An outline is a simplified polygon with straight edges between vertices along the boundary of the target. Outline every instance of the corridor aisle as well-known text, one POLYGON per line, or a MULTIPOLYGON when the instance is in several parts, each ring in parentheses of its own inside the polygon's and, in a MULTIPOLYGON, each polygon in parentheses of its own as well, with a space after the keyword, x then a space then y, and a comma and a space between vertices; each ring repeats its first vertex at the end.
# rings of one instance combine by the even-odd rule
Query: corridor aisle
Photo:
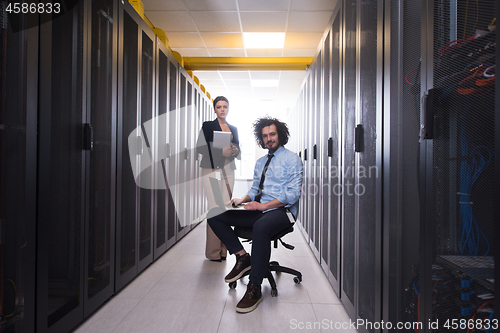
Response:
MULTIPOLYGON (((296 331, 319 332, 356 332, 355 330, 335 329, 335 323, 349 323, 349 318, 326 278, 298 228, 282 239, 296 247, 292 252, 279 244, 278 249, 272 249, 272 259, 283 265, 297 269, 303 273, 302 284, 295 284, 291 275, 282 273, 276 278, 279 297, 271 297, 269 283, 264 279, 262 291, 264 299, 255 311, 247 314, 239 314, 234 310, 237 303, 245 293, 248 276, 238 281, 237 289, 231 290, 224 281, 224 277, 234 265, 235 256, 229 256, 227 261, 221 263, 208 261, 204 255, 206 222, 204 221, 183 238, 120 292, 113 297, 76 329, 74 333, 125 333, 129 332, 140 333, 194 333, 271 332, 275 333, 296 331)), ((246 250, 250 250, 251 245, 245 245, 246 250)))

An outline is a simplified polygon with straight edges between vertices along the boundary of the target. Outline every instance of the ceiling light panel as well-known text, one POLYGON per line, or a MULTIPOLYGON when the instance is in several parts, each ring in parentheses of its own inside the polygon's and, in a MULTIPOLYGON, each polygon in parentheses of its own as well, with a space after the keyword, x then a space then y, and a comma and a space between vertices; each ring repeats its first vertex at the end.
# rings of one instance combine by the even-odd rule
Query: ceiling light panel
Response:
POLYGON ((243 37, 244 47, 248 49, 278 49, 283 48, 284 43, 285 39, 285 33, 265 33, 257 32, 255 33, 251 32, 243 33, 243 37))

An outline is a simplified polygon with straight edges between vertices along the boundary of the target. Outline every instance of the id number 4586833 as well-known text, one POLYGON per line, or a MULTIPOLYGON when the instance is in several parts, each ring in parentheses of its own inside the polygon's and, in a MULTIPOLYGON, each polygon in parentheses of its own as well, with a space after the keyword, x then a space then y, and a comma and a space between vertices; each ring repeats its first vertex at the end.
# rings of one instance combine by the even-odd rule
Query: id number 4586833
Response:
POLYGON ((494 329, 492 330, 497 330, 499 326, 498 319, 491 319, 493 320, 487 319, 447 319, 444 325, 445 328, 453 330, 462 329, 485 330, 494 329))
POLYGON ((7 7, 5 8, 5 12, 12 14, 45 14, 43 13, 49 14, 53 13, 57 14, 61 12, 61 3, 8 3, 7 7))

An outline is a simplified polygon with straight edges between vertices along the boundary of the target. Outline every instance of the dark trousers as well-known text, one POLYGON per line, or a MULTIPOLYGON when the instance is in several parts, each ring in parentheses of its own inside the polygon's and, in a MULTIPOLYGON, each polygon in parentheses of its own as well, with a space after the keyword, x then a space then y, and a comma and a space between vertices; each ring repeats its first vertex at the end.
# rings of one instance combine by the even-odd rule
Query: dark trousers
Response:
POLYGON ((231 227, 234 226, 253 229, 252 236, 251 267, 252 267, 249 279, 252 283, 261 284, 263 279, 266 275, 271 254, 271 238, 283 230, 289 228, 291 224, 286 213, 285 208, 280 208, 264 213, 260 211, 231 210, 223 212, 220 208, 214 208, 208 212, 208 222, 210 226, 219 239, 223 242, 231 254, 242 250, 243 246, 231 227))

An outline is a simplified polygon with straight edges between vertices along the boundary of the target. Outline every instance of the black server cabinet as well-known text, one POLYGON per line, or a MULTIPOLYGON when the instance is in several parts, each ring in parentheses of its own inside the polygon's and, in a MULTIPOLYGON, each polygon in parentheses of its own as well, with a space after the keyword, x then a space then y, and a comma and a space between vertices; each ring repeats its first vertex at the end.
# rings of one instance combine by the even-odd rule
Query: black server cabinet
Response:
POLYGON ((199 87, 199 79, 195 76, 194 97, 194 115, 195 119, 194 130, 195 133, 194 142, 195 149, 193 159, 194 157, 194 176, 196 180, 195 186, 195 190, 196 196, 195 195, 194 214, 198 222, 202 222, 202 209, 201 207, 204 196, 201 181, 200 159, 201 155, 196 152, 196 147, 197 137, 201 128, 203 121, 201 114, 201 103, 199 87))
POLYGON ((176 188, 177 188, 176 203, 176 209, 178 218, 177 233, 177 240, 183 237, 189 230, 189 203, 190 201, 188 188, 189 184, 189 180, 188 178, 190 166, 188 160, 189 156, 188 141, 189 134, 188 129, 188 122, 187 124, 189 109, 188 90, 188 75, 184 69, 180 68, 179 73, 179 107, 176 112, 178 121, 177 152, 178 150, 177 159, 176 188))
POLYGON ((386 77, 391 79, 385 91, 385 108, 389 110, 383 124, 388 130, 384 135, 384 179, 384 212, 385 242, 384 247, 384 320, 406 322, 421 326, 406 327, 406 333, 417 329, 421 332, 466 332, 479 331, 492 332, 498 329, 494 321, 494 273, 495 253, 498 242, 495 233, 495 203, 499 201, 495 183, 499 177, 494 168, 495 154, 498 150, 494 123, 498 123, 498 103, 496 99, 491 70, 496 63, 496 32, 492 30, 497 5, 495 1, 481 1, 474 3, 446 1, 424 1, 401 4, 397 1, 386 1, 386 28, 390 33, 390 39, 386 44, 386 77))
MULTIPOLYGON (((421 101, 420 97, 421 85, 420 75, 421 61, 421 20, 422 2, 403 2, 392 0, 386 1, 385 30, 390 33, 384 44, 385 52, 384 78, 386 82, 384 90, 384 163, 382 176, 384 180, 383 211, 384 238, 383 253, 384 262, 383 273, 383 321, 388 322, 417 322, 419 301, 417 289, 420 281, 419 258, 420 218, 420 209, 422 197, 419 192, 419 151, 420 115, 421 101)), ((393 332, 397 330, 386 330, 393 332)))
POLYGON ((357 33, 357 0, 347 0, 344 9, 344 33, 343 83, 342 90, 343 94, 342 119, 342 125, 343 125, 341 137, 342 147, 342 162, 341 166, 342 174, 341 186, 342 192, 341 233, 342 231, 341 270, 342 274, 341 281, 341 299, 351 317, 355 319, 356 294, 355 296, 356 280, 356 256, 357 252, 356 245, 356 216, 355 197, 352 192, 355 181, 354 175, 351 171, 355 166, 354 134, 354 130, 356 126, 356 114, 358 83, 356 79, 357 33))
POLYGON ((0 80, 0 154, 0 302, 0 331, 5 332, 35 332, 35 309, 36 207, 37 108, 38 88, 37 78, 38 72, 38 17, 24 15, 11 15, 2 17, 1 24, 0 50, 2 50, 0 80))
POLYGON ((321 186, 320 170, 321 166, 320 161, 320 144, 322 105, 322 61, 322 48, 321 48, 316 57, 315 64, 313 67, 314 77, 313 87, 314 85, 313 100, 312 125, 314 129, 312 132, 312 156, 311 160, 312 166, 312 174, 313 186, 310 190, 313 200, 313 231, 312 233, 314 246, 313 251, 318 261, 321 262, 320 243, 321 222, 322 220, 320 216, 320 204, 322 195, 321 186))
POLYGON ((175 243, 175 233, 169 232, 169 226, 176 219, 171 217, 175 210, 175 208, 168 177, 169 173, 169 161, 171 157, 171 150, 172 144, 170 134, 175 123, 172 125, 171 115, 169 105, 171 97, 170 94, 170 67, 173 57, 164 44, 157 39, 156 88, 156 130, 156 154, 159 159, 155 173, 158 187, 155 191, 155 250, 154 257, 157 258, 175 243))
POLYGON ((330 95, 331 91, 330 84, 330 71, 331 33, 331 29, 328 29, 323 38, 321 43, 323 49, 321 62, 322 64, 322 97, 321 104, 322 112, 320 118, 320 138, 318 144, 319 146, 318 151, 319 165, 320 165, 318 178, 320 179, 318 192, 320 196, 319 200, 320 222, 320 263, 325 274, 328 276, 329 266, 329 233, 330 219, 329 215, 330 211, 331 195, 331 190, 329 182, 330 175, 329 168, 328 146, 330 134, 330 95))
POLYGON ((37 302, 36 327, 38 332, 55 332, 68 331, 77 323, 83 319, 84 272, 85 170, 85 165, 89 156, 88 152, 84 150, 83 125, 86 120, 86 76, 87 66, 85 61, 87 30, 86 32, 84 1, 77 3, 63 14, 58 16, 41 15, 41 20, 45 22, 40 25, 40 53, 38 126, 37 237, 37 302))
POLYGON ((421 96, 424 100, 421 111, 421 157, 420 169, 422 201, 421 226, 420 280, 417 288, 420 304, 419 312, 421 320, 436 322, 436 327, 427 328, 428 331, 445 331, 451 329, 461 332, 480 330, 493 331, 499 323, 492 323, 494 300, 494 264, 498 238, 494 233, 494 208, 498 201, 497 190, 494 186, 495 118, 495 98, 496 32, 493 28, 497 1, 480 1, 473 5, 461 2, 439 1, 428 1, 423 4, 426 26, 422 34, 423 55, 421 96))
POLYGON ((304 127, 305 131, 304 140, 304 178, 305 190, 303 194, 304 200, 304 228, 307 236, 306 239, 309 244, 312 238, 311 234, 314 222, 313 220, 312 199, 309 193, 312 181, 311 176, 312 155, 311 142, 312 131, 311 124, 312 111, 311 109, 312 81, 313 72, 310 71, 306 79, 305 92, 305 100, 304 127))
MULTIPOLYGON (((379 105, 382 101, 380 96, 382 84, 381 72, 383 55, 382 51, 383 33, 378 24, 383 21, 383 5, 376 1, 368 3, 348 0, 344 9, 344 30, 343 81, 342 140, 343 145, 342 158, 342 229, 341 299, 351 317, 373 323, 379 321, 381 316, 380 306, 381 302, 381 259, 382 255, 381 244, 381 182, 377 171, 381 169, 381 129, 382 109, 379 105)), ((364 331, 374 332, 376 328, 369 325, 357 329, 364 331)))
POLYGON ((116 236, 116 281, 115 290, 119 290, 152 262, 153 254, 153 202, 154 172, 155 166, 151 158, 151 149, 154 136, 152 132, 153 125, 154 85, 154 62, 155 38, 153 33, 128 2, 119 6, 119 16, 120 26, 119 31, 118 48, 123 51, 118 55, 118 86, 117 183, 116 236))
POLYGON ((196 188, 196 183, 195 172, 196 164, 195 155, 196 151, 195 146, 196 142, 195 133, 198 133, 195 127, 196 122, 195 117, 196 117, 195 108, 195 99, 194 82, 192 78, 188 76, 187 89, 187 110, 188 108, 187 117, 187 148, 188 146, 187 155, 188 153, 187 160, 187 191, 186 195, 188 199, 187 213, 188 217, 188 231, 193 228, 196 217, 195 213, 196 195, 197 195, 196 188))
MULTIPOLYGON (((198 85, 199 81, 195 76, 195 85, 193 85, 194 102, 193 109, 193 158, 193 175, 195 183, 194 184, 194 199, 193 210, 195 219, 197 223, 202 221, 201 214, 201 205, 203 197, 202 188, 201 178, 200 161, 200 155, 197 153, 196 148, 197 136, 201 127, 203 120, 200 114, 200 95, 198 85)), ((193 228, 197 225, 193 224, 193 228)))
POLYGON ((88 52, 87 89, 90 93, 87 100, 87 118, 84 127, 87 153, 86 168, 87 187, 86 192, 85 244, 84 297, 84 315, 87 316, 114 294, 115 254, 115 212, 116 126, 117 52, 116 48, 117 32, 117 15, 116 4, 115 0, 101 1, 88 2, 90 36, 88 52))
MULTIPOLYGON (((383 3, 375 2, 365 3, 356 0, 338 4, 333 13, 329 26, 324 35, 303 87, 304 100, 299 99, 296 118, 305 117, 300 126, 306 129, 301 152, 305 167, 305 188, 303 201, 305 212, 301 217, 304 233, 312 250, 352 318, 359 318, 372 323, 382 318, 381 305, 382 212, 381 201, 382 183, 379 173, 382 161, 382 107, 383 29, 383 3)), ((375 331, 368 326, 367 331, 375 331)))
POLYGON ((179 240, 186 234, 187 230, 185 227, 187 218, 186 213, 186 185, 187 153, 187 148, 186 144, 187 138, 186 126, 187 108, 187 80, 185 70, 179 67, 178 76, 178 92, 179 96, 177 110, 175 111, 177 124, 176 149, 176 176, 175 180, 176 192, 175 198, 177 217, 177 234, 176 239, 179 240))
MULTIPOLYGON (((342 107, 342 73, 342 45, 343 41, 342 34, 342 5, 340 1, 332 16, 331 35, 331 48, 328 59, 325 54, 325 61, 329 60, 331 65, 330 86, 330 113, 328 125, 329 136, 327 146, 328 164, 327 162, 329 197, 329 232, 327 237, 329 238, 329 271, 328 276, 331 284, 338 296, 340 294, 341 240, 341 214, 342 210, 341 173, 341 151, 342 143, 341 139, 342 119, 341 107, 342 107)), ((325 42, 325 48, 329 46, 325 42)))
MULTIPOLYGON (((381 96, 383 84, 382 78, 383 58, 383 30, 378 28, 382 26, 383 18, 383 4, 380 0, 367 3, 358 2, 358 14, 359 30, 363 38, 358 41, 357 67, 359 87, 354 138, 354 148, 356 155, 354 174, 353 194, 355 198, 356 212, 356 249, 358 253, 356 257, 356 290, 357 296, 356 317, 371 323, 380 321, 381 288, 382 240, 381 204, 382 184, 379 173, 381 169, 382 100, 381 96)), ((367 331, 375 332, 377 328, 366 325, 367 331)))
POLYGON ((302 195, 301 193, 299 212, 298 211, 301 230, 308 243, 307 230, 307 197, 306 193, 307 185, 306 166, 307 156, 306 158, 307 150, 305 144, 306 131, 304 130, 305 122, 305 98, 306 100, 305 94, 307 83, 305 79, 302 85, 299 101, 297 108, 298 115, 296 116, 296 120, 298 124, 299 130, 300 135, 298 144, 299 154, 302 160, 304 171, 303 180, 302 195))
POLYGON ((154 172, 158 166, 154 161, 152 152, 154 139, 156 134, 153 130, 155 121, 154 116, 154 100, 155 58, 155 51, 156 37, 152 31, 143 20, 141 21, 142 31, 140 31, 141 36, 140 53, 140 66, 141 70, 140 77, 140 123, 142 128, 144 139, 142 148, 145 154, 147 151, 146 159, 140 161, 141 169, 145 166, 150 168, 145 170, 147 178, 143 180, 147 183, 140 186, 140 205, 138 241, 139 241, 139 264, 138 268, 139 272, 148 266, 153 260, 153 201, 153 190, 156 186, 154 176, 154 172))
POLYGON ((170 145, 170 157, 168 160, 168 169, 167 178, 172 200, 171 202, 173 209, 169 209, 168 214, 167 236, 170 240, 173 236, 174 242, 178 240, 178 231, 179 218, 177 214, 177 206, 178 190, 176 185, 178 170, 178 146, 179 136, 178 123, 179 119, 178 104, 179 101, 178 96, 179 86, 178 88, 179 76, 179 63, 175 60, 171 60, 169 66, 169 133, 168 133, 170 145))

